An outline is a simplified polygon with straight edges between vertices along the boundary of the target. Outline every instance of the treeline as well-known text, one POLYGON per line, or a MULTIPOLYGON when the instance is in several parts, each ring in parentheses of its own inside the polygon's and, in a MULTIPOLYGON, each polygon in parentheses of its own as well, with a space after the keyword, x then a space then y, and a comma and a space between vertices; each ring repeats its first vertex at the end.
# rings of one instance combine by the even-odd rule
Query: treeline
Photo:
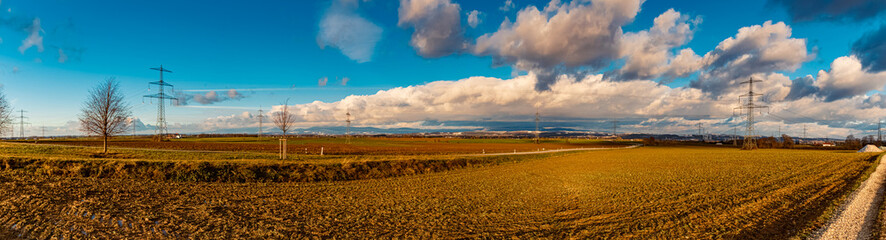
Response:
MULTIPOLYGON (((781 148, 785 149, 800 148, 813 148, 816 146, 802 145, 795 139, 784 133, 780 138, 772 137, 767 137, 756 139, 756 148, 765 149, 772 149, 781 148)), ((871 144, 879 146, 883 146, 883 142, 879 141, 873 136, 867 136, 860 138, 856 138, 852 135, 849 135, 844 142, 840 143, 834 142, 835 146, 831 147, 827 147, 827 149, 837 149, 856 150, 866 145, 871 144)), ((697 144, 709 145, 708 143, 700 142, 693 142, 669 140, 659 140, 652 137, 643 139, 643 145, 648 146, 686 145, 699 145, 697 144)), ((733 141, 722 141, 722 145, 733 145, 733 141)), ((743 144, 743 139, 736 140, 739 147, 743 144)))
POLYGON ((858 149, 866 145, 871 144, 879 146, 883 146, 883 142, 882 141, 878 141, 875 137, 871 135, 865 136, 861 138, 857 138, 853 135, 850 135, 846 137, 846 139, 843 145, 851 149, 858 149))

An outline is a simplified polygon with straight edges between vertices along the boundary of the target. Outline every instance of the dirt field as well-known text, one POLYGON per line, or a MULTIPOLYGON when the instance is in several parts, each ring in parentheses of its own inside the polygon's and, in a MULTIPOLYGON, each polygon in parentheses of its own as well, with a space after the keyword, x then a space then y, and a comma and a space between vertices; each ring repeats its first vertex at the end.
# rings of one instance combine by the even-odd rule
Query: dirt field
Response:
MULTIPOLYGON (((434 138, 354 138, 349 145, 343 138, 290 138, 288 142, 288 148, 291 153, 300 154, 319 155, 322 148, 325 155, 417 155, 493 153, 534 151, 544 149, 618 147, 636 144, 628 142, 615 142, 591 140, 563 140, 557 139, 545 140, 538 144, 532 144, 532 139, 456 139, 434 138)), ((279 150, 277 139, 265 138, 206 138, 176 139, 169 142, 154 142, 149 139, 129 139, 121 138, 108 143, 114 147, 159 149, 218 151, 258 152, 275 153, 279 150)), ((56 144, 82 146, 101 146, 102 142, 97 140, 81 139, 71 140, 53 140, 36 142, 43 144, 56 144)))
POLYGON ((500 165, 394 178, 338 182, 297 183, 181 183, 123 179, 36 177, 0 172, 0 233, 7 237, 40 238, 207 238, 212 239, 313 237, 332 238, 444 237, 449 238, 498 237, 657 238, 758 238, 785 239, 821 226, 820 218, 872 168, 871 155, 841 152, 775 150, 744 151, 715 148, 645 148, 576 153, 500 165))

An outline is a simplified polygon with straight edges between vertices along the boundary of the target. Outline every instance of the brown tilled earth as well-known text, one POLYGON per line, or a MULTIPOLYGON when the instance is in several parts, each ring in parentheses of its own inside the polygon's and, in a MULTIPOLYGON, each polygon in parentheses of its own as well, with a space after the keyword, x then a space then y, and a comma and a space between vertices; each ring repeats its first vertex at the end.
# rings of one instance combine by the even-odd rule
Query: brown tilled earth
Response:
POLYGON ((293 183, 237 183, 165 182, 131 179, 37 177, 0 172, 0 238, 75 239, 107 239, 186 238, 209 239, 275 239, 308 237, 331 238, 382 238, 405 237, 428 238, 518 237, 589 238, 788 238, 821 213, 812 210, 826 203, 859 175, 866 165, 861 155, 799 152, 796 158, 772 161, 788 151, 737 152, 730 150, 640 148, 642 149, 586 152, 486 167, 394 178, 337 182, 293 183))

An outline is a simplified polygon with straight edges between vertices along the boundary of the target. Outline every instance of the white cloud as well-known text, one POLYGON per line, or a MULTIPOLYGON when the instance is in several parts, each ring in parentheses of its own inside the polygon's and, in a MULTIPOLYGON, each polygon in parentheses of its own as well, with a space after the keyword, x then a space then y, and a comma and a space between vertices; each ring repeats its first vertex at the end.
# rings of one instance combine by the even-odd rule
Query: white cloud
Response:
POLYGON ((418 54, 424 57, 435 58, 444 56, 462 51, 467 46, 463 36, 464 32, 461 25, 460 8, 459 4, 450 2, 450 0, 400 0, 399 19, 398 25, 401 27, 414 29, 410 43, 418 52, 418 54))
POLYGON ((347 77, 343 77, 341 81, 341 85, 344 86, 346 86, 350 80, 351 79, 347 77))
POLYGON ((318 80, 318 85, 319 87, 323 87, 327 85, 328 81, 328 77, 323 77, 318 80))
POLYGON ((339 49, 346 56, 355 61, 361 63, 370 61, 374 52, 375 47, 381 38, 382 28, 360 16, 356 11, 359 2, 351 0, 335 0, 323 16, 320 22, 317 41, 320 48, 324 48, 328 46, 339 49))
POLYGON ((512 23, 506 19, 496 32, 483 35, 476 40, 476 45, 473 50, 474 54, 493 56, 497 64, 513 64, 517 69, 533 71, 541 76, 543 80, 538 87, 543 90, 556 79, 558 68, 588 67, 598 69, 610 64, 612 60, 619 59, 621 51, 619 41, 623 33, 621 27, 632 21, 640 9, 641 0, 618 1, 614 0, 593 0, 589 2, 575 1, 564 4, 552 0, 542 11, 531 5, 518 12, 516 20, 512 23))
POLYGON ((748 79, 753 74, 765 74, 777 71, 794 71, 803 63, 813 58, 806 50, 806 39, 791 38, 791 28, 782 22, 773 24, 770 20, 761 25, 755 25, 739 29, 737 34, 720 42, 716 48, 705 55, 702 60, 703 64, 703 70, 697 79, 691 82, 690 87, 698 88, 717 96, 734 93, 734 91, 741 87, 739 83, 748 79))
MULTIPOLYGON (((336 102, 314 102, 290 105, 290 110, 297 115, 297 128, 342 126, 349 108, 356 127, 430 129, 473 129, 482 119, 496 121, 531 121, 537 104, 545 118, 578 119, 606 119, 619 118, 632 123, 621 127, 627 132, 680 133, 696 133, 696 124, 702 123, 707 133, 730 134, 733 128, 742 128, 744 123, 741 117, 732 115, 737 99, 714 100, 699 89, 682 87, 672 88, 650 80, 626 81, 606 81, 601 74, 585 76, 582 80, 562 74, 548 91, 539 92, 534 89, 537 80, 535 74, 531 74, 508 79, 501 79, 485 77, 473 77, 455 81, 436 81, 421 85, 394 88, 367 95, 353 95, 336 102), (462 122, 462 126, 449 126, 447 122, 462 122)), ((810 137, 846 136, 852 128, 864 128, 854 123, 886 117, 886 103, 882 94, 862 95, 827 102, 820 98, 805 97, 794 100, 787 100, 793 81, 781 73, 755 74, 755 77, 766 80, 757 87, 764 105, 771 105, 771 116, 765 113, 758 116, 758 128, 761 134, 771 134, 781 126, 784 133, 795 135, 804 124, 808 125, 810 137)), ((209 118, 194 131, 212 131, 223 132, 227 129, 249 129, 257 127, 257 118, 250 112, 209 118)), ((268 114, 280 111, 282 106, 272 106, 268 114)))
POLYGON ((688 16, 681 14, 671 8, 654 19, 654 25, 648 30, 625 33, 621 45, 621 57, 626 58, 625 64, 619 69, 616 78, 629 80, 640 79, 652 79, 664 74, 669 78, 682 77, 697 70, 700 66, 699 61, 701 57, 695 55, 691 49, 683 49, 676 59, 671 53, 671 49, 685 44, 692 39, 696 25, 700 22, 700 18, 690 20, 688 16))
POLYGON ((177 101, 174 103, 177 105, 188 105, 190 101, 194 101, 201 104, 206 105, 229 100, 238 100, 244 98, 245 96, 241 94, 241 93, 234 89, 230 89, 224 92, 225 95, 219 95, 215 90, 207 91, 203 94, 197 93, 192 94, 183 92, 177 92, 174 94, 177 101))
POLYGON ((499 10, 506 12, 511 10, 515 8, 515 5, 512 0, 506 0, 502 6, 498 8, 500 9, 499 10))
POLYGON ((61 63, 65 63, 68 59, 68 57, 63 50, 64 49, 59 48, 58 51, 59 59, 58 57, 58 62, 61 63))
POLYGON ((480 17, 479 19, 480 12, 476 10, 472 10, 472 11, 468 13, 467 21, 469 26, 473 27, 471 28, 476 28, 481 21, 480 17))
POLYGON ((836 59, 832 62, 830 71, 819 70, 818 78, 814 85, 820 89, 819 95, 829 101, 861 95, 873 90, 883 90, 886 85, 886 71, 874 73, 869 73, 862 68, 862 64, 858 58, 854 56, 845 56, 836 59))
POLYGON ((32 24, 27 30, 28 34, 27 38, 22 41, 22 45, 18 49, 20 53, 24 54, 26 50, 32 47, 36 47, 38 52, 43 52, 44 49, 43 44, 43 36, 40 35, 43 30, 41 27, 41 22, 39 18, 35 18, 32 22, 32 24))
MULTIPOLYGON (((547 115, 565 117, 577 117, 638 116, 661 115, 679 111, 683 114, 698 115, 718 114, 723 116, 731 114, 731 100, 722 104, 702 98, 703 94, 696 89, 666 87, 651 81, 613 82, 603 80, 601 75, 593 75, 580 80, 563 75, 547 92, 536 92, 534 86, 537 80, 534 74, 505 80, 495 78, 475 77, 454 81, 437 81, 423 85, 395 88, 364 96, 350 96, 340 101, 329 103, 319 101, 291 106, 292 111, 298 113, 301 122, 326 122, 338 124, 346 117, 340 113, 350 109, 358 122, 365 124, 390 124, 400 122, 413 122, 430 120, 449 121, 463 120, 468 121, 486 117, 508 118, 532 115, 535 110, 531 106, 539 104, 547 115)), ((275 106, 272 111, 280 111, 280 106, 275 106)))
POLYGON ((237 100, 244 98, 245 96, 240 93, 236 90, 235 89, 231 89, 226 92, 228 99, 232 99, 237 100))

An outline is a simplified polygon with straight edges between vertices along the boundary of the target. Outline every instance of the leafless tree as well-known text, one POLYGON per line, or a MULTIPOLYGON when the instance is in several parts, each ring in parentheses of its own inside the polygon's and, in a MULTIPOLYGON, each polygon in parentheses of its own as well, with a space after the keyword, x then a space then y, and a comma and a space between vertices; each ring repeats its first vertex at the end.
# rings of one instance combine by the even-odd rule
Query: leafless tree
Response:
POLYGON ((281 130, 283 134, 283 138, 285 138, 287 133, 293 126, 297 117, 290 111, 288 104, 289 98, 283 103, 281 111, 275 112, 271 117, 273 121, 277 128, 281 130))
POLYGON ((6 99, 6 95, 0 92, 0 135, 4 135, 8 131, 12 129, 13 120, 12 115, 12 108, 6 99))
POLYGON ((91 134, 100 135, 103 139, 103 152, 107 154, 107 147, 108 139, 114 135, 125 132, 127 129, 126 119, 131 116, 130 106, 124 102, 124 97, 119 89, 119 85, 114 78, 109 78, 90 91, 90 94, 81 111, 81 114, 79 118, 81 131, 91 134))

